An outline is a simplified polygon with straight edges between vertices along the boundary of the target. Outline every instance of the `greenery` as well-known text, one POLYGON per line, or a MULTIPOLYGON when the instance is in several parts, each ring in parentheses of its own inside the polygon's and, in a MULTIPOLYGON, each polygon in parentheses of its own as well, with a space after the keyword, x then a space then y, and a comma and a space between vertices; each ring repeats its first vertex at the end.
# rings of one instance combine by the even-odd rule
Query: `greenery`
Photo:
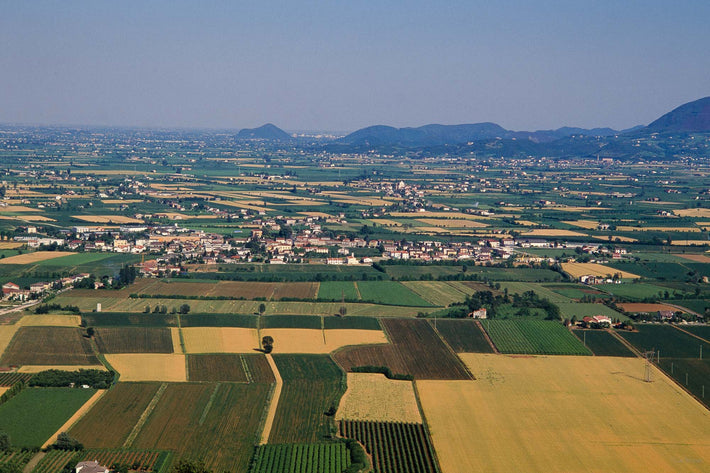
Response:
POLYGON ((106 389, 111 385, 114 378, 115 373, 111 371, 107 371, 91 369, 81 369, 77 371, 65 371, 54 369, 38 372, 29 382, 29 386, 42 387, 69 387, 71 386, 79 388, 83 386, 88 386, 95 389, 106 389))

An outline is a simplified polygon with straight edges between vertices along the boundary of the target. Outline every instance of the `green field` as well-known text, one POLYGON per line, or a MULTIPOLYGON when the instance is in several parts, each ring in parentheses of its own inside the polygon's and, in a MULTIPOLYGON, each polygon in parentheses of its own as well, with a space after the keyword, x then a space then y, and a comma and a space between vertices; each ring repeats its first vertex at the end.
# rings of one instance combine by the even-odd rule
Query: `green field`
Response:
POLYGON ((8 432, 12 445, 18 447, 39 447, 57 431, 96 391, 92 389, 50 388, 27 388, 0 406, 0 431, 8 432))
POLYGON ((325 329, 351 329, 374 330, 381 330, 381 326, 377 318, 367 317, 343 317, 333 316, 331 317, 324 317, 323 321, 325 329))
POLYGON ((342 473, 350 464, 350 453, 343 442, 334 442, 330 443, 288 444, 274 445, 270 444, 257 447, 250 473, 342 473))
POLYGON ((410 281, 401 283, 410 289, 432 304, 438 306, 446 306, 454 302, 460 302, 464 301, 467 294, 457 289, 447 282, 443 281, 410 281))
POLYGON ((570 298, 556 292, 550 289, 543 284, 523 282, 500 282, 501 290, 507 289, 509 294, 523 294, 524 292, 532 290, 534 292, 540 297, 546 298, 554 303, 566 302, 570 302, 570 298))
POLYGON ((661 286, 645 283, 626 283, 624 284, 603 284, 596 286, 594 286, 616 297, 623 297, 633 301, 642 299, 662 296, 664 292, 669 288, 661 286))
POLYGON ((439 319, 435 322, 430 320, 431 324, 447 344, 457 353, 492 353, 493 349, 486 339, 483 333, 475 322, 471 320, 451 320, 439 319))
POLYGON ((639 331, 635 332, 619 332, 622 336, 641 352, 653 350, 657 352, 660 351, 660 358, 699 358, 701 345, 704 356, 710 355, 710 343, 704 342, 693 337, 669 325, 663 324, 639 324, 634 327, 639 331))
POLYGON ((345 390, 345 375, 328 356, 318 355, 273 355, 284 384, 269 440, 269 443, 283 443, 316 442, 333 434, 334 424, 333 417, 324 415, 326 411, 332 407, 337 407, 340 399, 345 390))
POLYGON ((596 356, 613 356, 630 357, 634 355, 625 345, 608 332, 604 330, 575 330, 571 332, 576 335, 596 356))
POLYGON ((359 300, 360 298, 353 282, 347 281, 325 281, 320 283, 317 297, 321 300, 333 301, 350 300, 359 300))
POLYGON ((267 316, 261 316, 259 320, 260 328, 298 328, 321 329, 321 317, 317 316, 298 315, 294 316, 288 315, 271 315, 267 316))
POLYGON ((661 357, 660 366, 667 374, 678 382, 682 386, 689 391, 701 402, 710 409, 710 360, 706 359, 670 358, 661 357))
POLYGON ((78 455, 76 451, 54 450, 49 450, 42 458, 32 471, 32 473, 61 473, 67 465, 74 467, 77 463, 76 458, 78 455))
POLYGON ((514 354, 580 355, 589 355, 590 351, 560 323, 549 321, 527 320, 488 320, 483 322, 483 326, 488 332, 493 342, 500 352, 514 354))
POLYGON ((362 300, 381 304, 407 306, 424 307, 430 307, 433 305, 425 300, 402 284, 394 281, 358 281, 357 285, 362 300))
POLYGON ((589 316, 602 315, 608 316, 613 319, 611 320, 618 319, 625 321, 630 319, 621 313, 617 312, 603 304, 599 303, 584 303, 569 302, 565 303, 557 303, 563 318, 572 319, 572 317, 576 317, 576 319, 581 321, 583 317, 589 316))

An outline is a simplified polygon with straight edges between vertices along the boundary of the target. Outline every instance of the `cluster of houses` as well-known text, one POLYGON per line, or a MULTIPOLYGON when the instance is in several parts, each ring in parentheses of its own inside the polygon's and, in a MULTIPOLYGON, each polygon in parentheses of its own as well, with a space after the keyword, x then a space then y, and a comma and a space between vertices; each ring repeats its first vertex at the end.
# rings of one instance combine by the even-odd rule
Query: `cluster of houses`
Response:
POLYGON ((13 301, 24 301, 38 298, 54 288, 63 288, 71 286, 82 280, 90 277, 89 273, 82 273, 77 275, 65 277, 51 282, 40 282, 32 283, 28 288, 24 288, 13 282, 8 282, 2 285, 2 299, 13 301))

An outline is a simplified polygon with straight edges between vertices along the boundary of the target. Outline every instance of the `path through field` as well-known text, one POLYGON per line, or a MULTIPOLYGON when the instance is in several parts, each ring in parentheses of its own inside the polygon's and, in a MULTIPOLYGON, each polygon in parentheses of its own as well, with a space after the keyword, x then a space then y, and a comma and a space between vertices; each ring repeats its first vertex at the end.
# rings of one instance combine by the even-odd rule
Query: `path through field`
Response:
POLYGON ((66 432, 85 414, 90 410, 93 405, 108 391, 105 389, 99 390, 78 410, 43 444, 41 448, 44 449, 56 441, 60 433, 66 432))
POLYGON ((264 427, 259 444, 263 445, 267 443, 269 438, 274 421, 283 385, 283 381, 275 362, 271 354, 265 354, 267 360, 273 372, 275 380, 274 390, 270 402, 264 427))

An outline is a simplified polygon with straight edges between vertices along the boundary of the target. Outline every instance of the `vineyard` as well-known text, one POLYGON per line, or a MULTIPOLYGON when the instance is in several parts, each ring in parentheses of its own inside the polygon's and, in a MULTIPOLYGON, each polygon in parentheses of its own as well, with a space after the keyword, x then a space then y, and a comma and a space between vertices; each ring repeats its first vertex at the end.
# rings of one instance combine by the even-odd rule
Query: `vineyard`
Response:
POLYGON ((350 464, 350 453, 343 442, 333 443, 298 444, 277 445, 271 444, 258 447, 250 473, 342 473, 350 464))
POLYGON ((476 323, 471 320, 438 320, 435 325, 436 330, 455 352, 460 353, 492 353, 493 349, 476 323))
POLYGON ((100 352, 108 354, 123 353, 173 353, 173 344, 169 328, 145 327, 107 327, 95 329, 95 337, 96 343, 100 352))
POLYGON ((440 472, 432 445, 422 424, 375 422, 341 421, 340 426, 340 432, 343 437, 354 439, 363 444, 368 452, 372 457, 374 473, 419 473, 440 472))
POLYGON ((32 473, 61 473, 67 465, 74 466, 76 462, 74 459, 77 454, 75 451, 53 450, 49 450, 42 458, 32 471, 32 473))
POLYGON ((0 387, 9 387, 13 385, 18 382, 27 382, 35 375, 28 373, 9 372, 0 373, 0 387))
POLYGON ((34 456, 35 452, 31 450, 10 450, 4 451, 0 450, 0 471, 14 471, 13 466, 20 470, 28 463, 30 459, 34 456))
POLYGON ((563 326, 557 322, 536 320, 488 320, 483 323, 483 327, 487 330, 492 340, 500 352, 512 354, 536 354, 559 355, 590 355, 590 351, 573 335, 563 326))

